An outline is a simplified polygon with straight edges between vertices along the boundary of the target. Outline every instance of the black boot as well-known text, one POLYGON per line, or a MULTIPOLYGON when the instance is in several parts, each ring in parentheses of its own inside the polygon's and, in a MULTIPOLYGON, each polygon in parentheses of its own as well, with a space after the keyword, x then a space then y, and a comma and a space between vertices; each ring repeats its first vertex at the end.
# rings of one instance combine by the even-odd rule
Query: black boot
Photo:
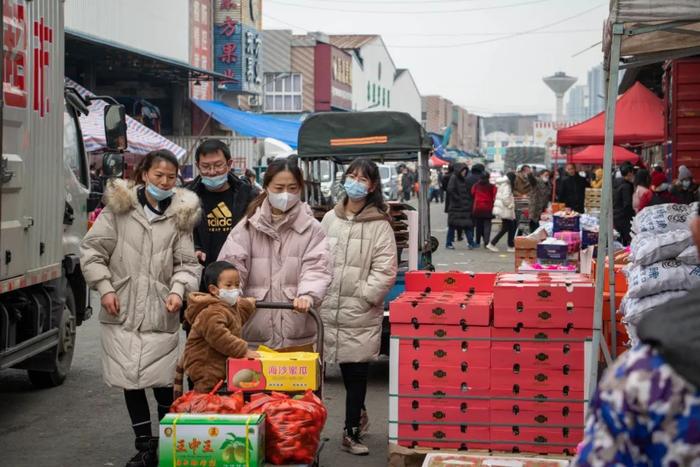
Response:
POLYGON ((158 463, 157 453, 158 439, 150 436, 140 436, 135 439, 135 447, 138 452, 127 462, 126 467, 157 467, 158 463))

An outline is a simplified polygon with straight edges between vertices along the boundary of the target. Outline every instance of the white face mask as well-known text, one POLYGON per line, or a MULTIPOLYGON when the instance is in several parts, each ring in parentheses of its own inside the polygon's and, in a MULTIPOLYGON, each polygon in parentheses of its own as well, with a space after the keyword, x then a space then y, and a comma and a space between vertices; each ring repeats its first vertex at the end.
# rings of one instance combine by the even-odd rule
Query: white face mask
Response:
POLYGON ((226 303, 230 305, 236 305, 237 301, 240 294, 240 289, 219 289, 219 298, 226 303))
POLYGON ((279 193, 268 192, 268 198, 269 202, 272 207, 281 211, 286 212, 296 205, 300 199, 299 195, 287 192, 283 192, 279 193))

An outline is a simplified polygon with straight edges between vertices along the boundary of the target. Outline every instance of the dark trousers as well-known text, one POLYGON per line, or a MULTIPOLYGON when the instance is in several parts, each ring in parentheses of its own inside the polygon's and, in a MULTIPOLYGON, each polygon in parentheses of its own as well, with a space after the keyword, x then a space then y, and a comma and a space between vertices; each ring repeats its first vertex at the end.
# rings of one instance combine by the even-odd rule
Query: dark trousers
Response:
POLYGON ((532 220, 531 219, 529 223, 530 233, 532 233, 539 228, 539 222, 537 222, 532 220))
MULTIPOLYGON (((133 431, 137 437, 142 436, 151 436, 151 419, 149 406, 145 390, 124 390, 125 400, 132 424, 133 431)), ((173 402, 173 387, 164 387, 162 388, 153 388, 154 395, 157 402, 158 421, 160 421, 168 412, 173 402)))
POLYGON ((440 190, 436 188, 431 188, 430 191, 430 197, 429 202, 439 202, 440 200, 440 190))
POLYGON ((441 203, 443 203, 445 199, 446 193, 446 191, 442 189, 440 189, 439 192, 439 198, 441 203))
POLYGON ((411 190, 409 189, 407 190, 403 190, 403 194, 402 192, 403 197, 403 201, 409 201, 411 198, 411 190))
POLYGON ((629 246, 631 242, 631 225, 629 222, 625 222, 623 226, 619 224, 614 226, 615 230, 617 230, 620 235, 620 240, 623 246, 629 246))
POLYGON ((448 226, 447 236, 446 241, 446 246, 450 246, 454 244, 455 236, 457 234, 458 240, 462 240, 462 236, 466 233, 467 241, 467 245, 472 245, 474 238, 474 227, 469 227, 465 228, 448 226))
POLYGON ((346 405, 345 428, 349 430, 354 428, 358 428, 360 424, 361 411, 365 406, 365 400, 367 389, 369 362, 360 362, 358 363, 341 363, 340 367, 346 391, 346 405))
POLYGON ((480 244, 483 237, 485 247, 489 243, 491 235, 492 222, 492 218, 475 218, 476 228, 476 245, 480 244))
POLYGON ((507 243, 509 248, 514 248, 514 240, 517 229, 517 224, 515 220, 507 219, 502 219, 501 227, 498 233, 491 242, 494 246, 498 243, 503 236, 507 234, 507 243))

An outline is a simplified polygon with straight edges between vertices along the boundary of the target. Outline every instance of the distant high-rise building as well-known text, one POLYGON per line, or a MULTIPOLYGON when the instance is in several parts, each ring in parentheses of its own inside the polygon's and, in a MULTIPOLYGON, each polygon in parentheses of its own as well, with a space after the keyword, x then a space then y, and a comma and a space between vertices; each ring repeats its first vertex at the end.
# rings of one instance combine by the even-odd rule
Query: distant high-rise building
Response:
POLYGON ((602 64, 590 69, 587 76, 588 96, 589 117, 595 115, 605 110, 605 75, 602 64))
POLYGON ((572 122, 579 122, 585 120, 590 116, 587 104, 587 98, 588 86, 584 85, 577 85, 572 88, 569 93, 569 98, 567 103, 566 118, 572 122))

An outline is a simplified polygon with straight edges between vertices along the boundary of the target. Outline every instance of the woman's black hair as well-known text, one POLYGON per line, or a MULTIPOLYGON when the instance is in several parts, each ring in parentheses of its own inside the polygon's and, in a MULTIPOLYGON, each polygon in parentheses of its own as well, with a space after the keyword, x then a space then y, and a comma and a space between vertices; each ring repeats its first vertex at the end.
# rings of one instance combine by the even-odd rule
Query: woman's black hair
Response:
POLYGON ((133 174, 133 180, 136 184, 141 185, 145 184, 143 180, 143 174, 149 171, 152 167, 152 166, 161 161, 164 161, 173 165, 178 172, 179 170, 179 163, 175 155, 170 151, 166 149, 157 150, 149 152, 140 162, 137 166, 133 174))
POLYGON ((635 179, 634 184, 636 186, 641 186, 646 188, 650 188, 651 184, 651 176, 648 170, 644 169, 640 169, 635 175, 635 179))
POLYGON ((480 182, 483 183, 490 183, 490 174, 487 172, 483 172, 480 176, 480 182))
POLYGON ((263 190, 250 204, 245 215, 250 218, 262 204, 267 197, 266 189, 277 174, 281 172, 288 171, 292 174, 303 193, 304 187, 304 178, 301 170, 297 163, 297 159, 292 157, 275 159, 268 164, 263 179, 263 190))
POLYGON ((224 271, 229 270, 237 271, 234 265, 228 262, 224 261, 217 261, 210 264, 205 268, 203 277, 204 281, 204 286, 207 291, 210 285, 218 286, 220 276, 224 271))
MULTIPOLYGON (((359 173, 370 180, 370 184, 374 186, 374 190, 368 193, 365 205, 373 205, 381 211, 385 211, 388 209, 384 199, 380 173, 376 163, 366 158, 358 158, 351 163, 344 175, 342 181, 344 184, 348 174, 352 174, 359 173)), ((343 203, 346 204, 348 199, 346 196, 343 203)))

